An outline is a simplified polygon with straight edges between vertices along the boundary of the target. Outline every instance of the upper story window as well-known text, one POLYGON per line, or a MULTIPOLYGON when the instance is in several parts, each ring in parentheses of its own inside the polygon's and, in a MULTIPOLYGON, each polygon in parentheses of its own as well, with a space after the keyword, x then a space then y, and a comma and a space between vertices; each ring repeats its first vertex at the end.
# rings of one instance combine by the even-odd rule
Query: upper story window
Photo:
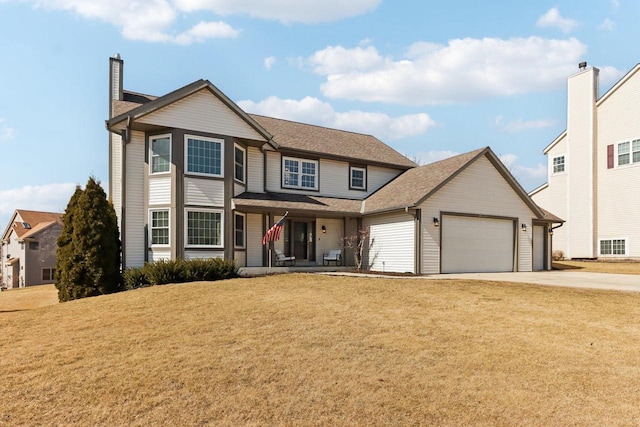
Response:
POLYGON ((553 172, 554 174, 561 173, 565 172, 565 156, 559 156, 553 158, 553 172))
POLYGON ((356 167, 350 167, 350 189, 366 190, 366 168, 356 167))
POLYGON ((29 250, 30 250, 34 251, 39 250, 39 242, 37 241, 30 241, 29 244, 29 250))
POLYGON ((186 173, 215 176, 223 176, 223 163, 222 159, 223 147, 223 140, 201 137, 189 136, 185 136, 186 166, 186 173))
POLYGON ((241 182, 245 183, 245 173, 246 153, 245 149, 236 145, 234 148, 234 175, 235 179, 241 182))
POLYGON ((318 162, 314 160, 306 160, 287 157, 283 157, 282 171, 282 186, 288 188, 293 188, 314 190, 318 190, 318 162))
POLYGON ((170 225, 169 210, 152 210, 150 213, 150 241, 151 245, 169 245, 170 225))
POLYGON ((629 141, 623 142, 618 144, 618 166, 627 165, 633 163, 640 163, 640 140, 635 140, 633 141, 629 141))
POLYGON ((169 135, 161 135, 163 136, 152 137, 150 141, 150 174, 161 173, 165 173, 170 171, 171 157, 171 139, 169 135))

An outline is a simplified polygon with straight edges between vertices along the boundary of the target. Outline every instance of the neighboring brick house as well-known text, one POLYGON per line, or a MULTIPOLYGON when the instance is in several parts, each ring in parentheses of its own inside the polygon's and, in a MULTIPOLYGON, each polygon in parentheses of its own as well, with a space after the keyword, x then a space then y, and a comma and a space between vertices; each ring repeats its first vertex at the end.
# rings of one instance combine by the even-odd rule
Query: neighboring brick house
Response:
POLYGON ((486 148, 420 167, 373 136, 246 113, 208 80, 200 80, 160 97, 123 90, 123 61, 117 56, 110 59, 109 119, 105 122, 109 135, 109 193, 118 217, 125 268, 160 259, 221 257, 235 260, 239 266, 262 267, 270 265, 268 248, 261 243, 263 234, 288 211, 281 239, 270 245, 288 256, 295 256, 297 266, 322 266, 323 253, 340 248, 351 266, 351 256, 343 246, 343 238, 366 226, 370 231, 365 267, 377 270, 409 272, 421 274, 468 271, 527 271, 550 268, 550 226, 561 221, 537 207, 492 151, 486 148))
POLYGON ((57 240, 62 230, 62 213, 57 213, 23 210, 16 210, 2 236, 1 246, 2 274, 2 286, 6 288, 15 288, 36 285, 54 283, 54 275, 56 262, 57 240))
POLYGON ((554 249, 561 250, 566 258, 640 258, 640 198, 637 191, 640 184, 640 63, 636 66, 602 96, 598 98, 599 69, 581 64, 579 72, 568 78, 567 114, 567 128, 543 150, 548 159, 548 182, 529 193, 535 202, 565 219, 567 223, 554 231, 554 249))

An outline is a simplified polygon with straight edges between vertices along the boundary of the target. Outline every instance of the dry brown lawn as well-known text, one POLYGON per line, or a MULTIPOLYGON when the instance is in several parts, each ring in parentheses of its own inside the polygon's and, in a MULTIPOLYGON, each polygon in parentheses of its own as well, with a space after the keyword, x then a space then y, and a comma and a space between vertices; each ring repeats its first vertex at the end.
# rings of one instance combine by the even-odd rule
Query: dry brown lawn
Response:
POLYGON ((577 270, 589 272, 611 273, 620 274, 631 274, 640 275, 640 262, 636 261, 617 262, 603 261, 554 261, 552 266, 556 269, 563 270, 577 270))
POLYGON ((4 290, 0 294, 0 314, 3 313, 34 309, 58 303, 57 291, 54 285, 41 285, 25 288, 4 290))
POLYGON ((640 294, 473 281, 410 280, 393 278, 354 278, 299 274, 218 282, 161 286, 49 306, 28 311, 0 313, 0 347, 3 351, 0 387, 0 425, 125 425, 138 426, 161 425, 306 425, 583 426, 640 426, 640 294))

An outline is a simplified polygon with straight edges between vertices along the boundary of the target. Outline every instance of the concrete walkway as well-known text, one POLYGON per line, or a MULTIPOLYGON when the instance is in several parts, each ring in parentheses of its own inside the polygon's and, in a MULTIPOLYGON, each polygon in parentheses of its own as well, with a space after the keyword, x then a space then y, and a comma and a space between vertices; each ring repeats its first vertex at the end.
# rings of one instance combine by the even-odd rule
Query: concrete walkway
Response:
POLYGON ((446 274, 419 276, 388 276, 382 275, 360 274, 349 272, 325 272, 319 274, 350 275, 356 275, 368 277, 375 277, 421 279, 456 280, 462 279, 473 280, 503 281, 521 283, 538 284, 542 285, 594 289, 640 292, 640 275, 613 274, 565 270, 559 271, 528 272, 484 273, 446 274))

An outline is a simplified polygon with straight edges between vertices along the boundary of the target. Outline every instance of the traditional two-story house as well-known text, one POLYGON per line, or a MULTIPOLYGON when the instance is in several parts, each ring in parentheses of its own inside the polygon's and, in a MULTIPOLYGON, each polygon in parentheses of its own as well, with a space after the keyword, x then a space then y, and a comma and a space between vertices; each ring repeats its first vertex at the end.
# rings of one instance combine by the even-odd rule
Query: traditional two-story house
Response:
POLYGON ((43 212, 26 210, 16 210, 2 236, 0 255, 2 262, 2 286, 6 288, 16 288, 34 285, 54 283, 54 277, 56 261, 57 240, 62 230, 62 214, 58 213, 43 212))
POLYGON ((222 257, 235 260, 239 266, 261 267, 270 265, 270 253, 261 241, 266 231, 288 211, 281 239, 269 244, 288 256, 295 256, 297 265, 322 265, 322 254, 337 249, 343 251, 344 259, 352 264, 343 239, 364 227, 370 230, 365 267, 377 270, 429 273, 468 271, 526 271, 549 268, 549 230, 552 223, 561 221, 537 207, 490 149, 484 148, 421 168, 373 136, 248 114, 208 81, 202 79, 159 98, 123 90, 123 61, 117 56, 110 59, 109 136, 110 170, 109 193, 119 219, 125 268, 160 259, 222 257))
POLYGON ((543 150, 548 159, 548 181, 530 194, 537 204, 552 211, 566 220, 566 224, 554 232, 554 249, 561 250, 566 258, 640 258, 640 201, 636 184, 640 185, 640 64, 635 67, 602 96, 598 98, 599 69, 580 63, 580 72, 568 78, 567 128, 543 150))

